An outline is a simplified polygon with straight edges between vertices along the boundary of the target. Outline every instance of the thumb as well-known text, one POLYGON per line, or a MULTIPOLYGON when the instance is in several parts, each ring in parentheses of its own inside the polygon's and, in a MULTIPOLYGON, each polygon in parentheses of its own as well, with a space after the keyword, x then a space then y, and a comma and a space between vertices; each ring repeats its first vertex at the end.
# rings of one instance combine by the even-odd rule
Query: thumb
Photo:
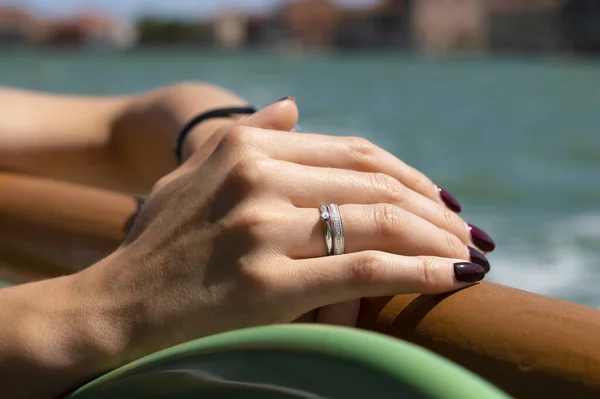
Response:
POLYGON ((260 128, 285 131, 290 131, 297 125, 299 113, 297 105, 294 97, 288 96, 290 97, 285 97, 270 105, 262 109, 242 120, 238 124, 260 128))

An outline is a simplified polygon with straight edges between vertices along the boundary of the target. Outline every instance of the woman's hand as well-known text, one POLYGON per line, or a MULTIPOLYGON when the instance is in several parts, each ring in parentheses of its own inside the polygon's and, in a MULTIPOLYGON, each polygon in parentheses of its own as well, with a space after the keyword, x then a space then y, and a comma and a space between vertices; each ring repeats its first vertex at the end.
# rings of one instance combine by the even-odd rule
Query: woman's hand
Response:
POLYGON ((116 330, 107 336, 119 337, 131 358, 191 339, 243 327, 291 321, 313 309, 362 297, 400 294, 409 292, 440 293, 465 287, 484 277, 487 263, 480 253, 476 260, 484 266, 468 262, 472 257, 469 234, 462 220, 439 203, 402 184, 388 174, 363 171, 369 166, 408 176, 407 180, 422 188, 425 183, 417 172, 387 163, 374 155, 380 150, 364 140, 282 132, 237 126, 229 129, 211 156, 196 167, 192 156, 187 170, 149 197, 122 248, 101 264, 82 272, 81 281, 92 293, 91 298, 113 316, 107 328, 116 330), (319 206, 328 203, 340 204, 346 240, 346 254, 326 257, 323 225, 319 217, 319 206))
MULTIPOLYGON (((211 154, 223 137, 227 137, 235 127, 241 142, 245 140, 252 145, 267 146, 272 143, 275 147, 273 154, 300 164, 374 173, 371 178, 379 181, 367 183, 370 187, 381 190, 381 198, 391 204, 402 205, 404 210, 422 217, 459 238, 468 246, 469 257, 489 270, 489 264, 486 259, 474 246, 485 252, 492 251, 495 246, 494 241, 484 232, 473 225, 462 222, 455 213, 461 210, 460 204, 447 192, 436 185, 422 173, 406 164, 391 154, 360 137, 350 137, 342 138, 302 133, 288 133, 298 122, 298 111, 293 97, 287 97, 249 117, 227 123, 211 135, 211 139, 195 145, 195 156, 174 172, 159 181, 155 186, 154 192, 176 177, 195 168, 211 154), (305 148, 303 152, 286 151, 290 154, 282 154, 288 149, 294 149, 299 147, 305 148), (254 128, 274 129, 279 131, 262 132, 254 128), (276 140, 282 140, 278 149, 276 140), (280 135, 286 135, 285 139, 280 135)), ((349 302, 327 306, 304 316, 301 320, 348 325, 354 325, 358 316, 360 301, 349 302)), ((314 177, 313 183, 327 179, 332 176, 318 175, 314 177)), ((352 175, 348 175, 340 171, 332 172, 342 174, 342 178, 353 179, 352 175)))

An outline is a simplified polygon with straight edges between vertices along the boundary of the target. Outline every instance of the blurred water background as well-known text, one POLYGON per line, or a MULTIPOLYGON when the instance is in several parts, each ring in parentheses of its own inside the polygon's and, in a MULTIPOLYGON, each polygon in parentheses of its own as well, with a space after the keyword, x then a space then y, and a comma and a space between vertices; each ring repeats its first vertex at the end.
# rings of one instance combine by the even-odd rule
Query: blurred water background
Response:
POLYGON ((493 268, 488 279, 496 282, 600 308, 600 127, 600 62, 592 60, 539 59, 455 56, 437 59, 391 53, 300 55, 282 55, 258 52, 235 53, 143 50, 124 53, 12 50, 0 53, 0 84, 45 91, 99 95, 136 92, 184 80, 199 80, 219 84, 240 93, 251 102, 264 105, 286 95, 296 96, 301 112, 300 124, 303 131, 342 135, 360 135, 368 138, 424 172, 458 198, 463 205, 463 218, 487 231, 497 241, 497 250, 489 256, 493 268))

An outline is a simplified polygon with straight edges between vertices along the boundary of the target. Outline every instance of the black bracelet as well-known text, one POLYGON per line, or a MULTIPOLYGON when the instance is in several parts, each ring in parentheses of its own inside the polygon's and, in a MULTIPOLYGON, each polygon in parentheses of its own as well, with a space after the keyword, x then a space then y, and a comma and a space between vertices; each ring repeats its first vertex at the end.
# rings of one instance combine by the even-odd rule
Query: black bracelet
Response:
POLYGON ((175 154, 178 164, 181 164, 182 160, 182 153, 184 140, 193 128, 202 122, 212 118, 224 118, 242 114, 252 114, 257 112, 257 108, 253 106, 244 106, 242 107, 234 107, 215 109, 201 114, 195 117, 182 128, 178 134, 175 149, 175 154))

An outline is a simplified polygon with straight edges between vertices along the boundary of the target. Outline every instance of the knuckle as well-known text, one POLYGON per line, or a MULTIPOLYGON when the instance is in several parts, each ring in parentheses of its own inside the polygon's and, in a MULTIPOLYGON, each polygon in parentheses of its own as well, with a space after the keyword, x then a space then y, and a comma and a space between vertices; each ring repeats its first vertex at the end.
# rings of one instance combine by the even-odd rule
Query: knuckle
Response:
POLYGON ((405 215, 403 211, 399 207, 388 204, 380 204, 373 207, 373 220, 376 233, 384 237, 390 237, 397 236, 403 229, 406 224, 405 215))
POLYGON ((238 150, 246 148, 252 139, 251 134, 251 129, 249 127, 238 125, 230 127, 227 132, 221 140, 221 144, 224 149, 231 150, 238 150))
POLYGON ((384 266, 385 262, 384 254, 376 251, 365 251, 356 256, 354 261, 351 265, 350 271, 351 279, 359 284, 369 283, 373 283, 377 282, 378 278, 381 274, 381 271, 384 266))
POLYGON ((272 239, 275 223, 276 223, 270 215, 265 215, 259 210, 248 207, 231 212, 225 217, 218 222, 219 236, 224 241, 238 244, 230 248, 232 254, 241 251, 249 251, 248 254, 258 252, 265 250, 272 239))
POLYGON ((152 189, 152 193, 156 193, 169 183, 171 182, 172 178, 170 175, 167 175, 157 180, 152 189))
POLYGON ((464 251, 460 250, 464 248, 464 245, 460 239, 453 234, 443 229, 443 233, 446 241, 446 245, 448 250, 448 255, 454 257, 460 257, 464 256, 464 251))
POLYGON ((274 283, 273 279, 271 274, 266 272, 265 268, 259 266, 253 263, 249 264, 242 264, 241 272, 251 292, 255 292, 262 293, 271 291, 273 289, 274 283))
POLYGON ((281 228, 281 222, 285 215, 281 212, 275 211, 267 211, 262 207, 258 205, 242 205, 229 213, 226 217, 221 220, 221 227, 225 234, 237 242, 249 244, 247 246, 258 245, 260 249, 273 248, 277 234, 280 234, 281 228))
POLYGON ((264 212, 259 209, 255 209, 252 207, 244 207, 238 211, 233 213, 226 226, 229 230, 233 230, 243 232, 244 236, 260 236, 265 229, 265 226, 269 224, 269 213, 264 212))
POLYGON ((432 187, 435 187, 434 183, 426 177, 420 174, 414 178, 412 182, 412 187, 415 191, 423 194, 428 197, 428 193, 432 193, 434 191, 432 187))
POLYGON ((420 291, 424 293, 436 293, 443 284, 443 278, 439 272, 439 268, 433 258, 424 256, 417 257, 417 263, 418 277, 421 287, 420 291))
POLYGON ((265 183, 271 167, 271 162, 268 158, 256 156, 243 157, 237 164, 235 164, 230 173, 231 176, 237 184, 246 189, 254 189, 262 187, 265 183))
POLYGON ((400 204, 404 202, 406 195, 406 187, 403 185, 396 179, 384 173, 373 173, 371 179, 372 179, 371 183, 376 193, 380 193, 383 199, 383 202, 400 204))
POLYGON ((452 232, 457 241, 456 242, 460 244, 468 243, 469 239, 467 231, 464 226, 465 226, 465 222, 455 213, 446 207, 441 205, 442 213, 441 217, 442 223, 442 228, 449 232, 452 232))
POLYGON ((236 290, 238 298, 250 309, 258 310, 266 317, 271 317, 265 314, 266 308, 273 307, 276 299, 280 299, 282 290, 278 283, 274 273, 264 266, 265 263, 256 259, 249 260, 239 259, 237 265, 238 271, 237 288, 236 290))
POLYGON ((457 217, 451 210, 444 206, 440 206, 440 213, 441 213, 440 217, 441 225, 440 227, 448 231, 452 231, 455 225, 457 217))
POLYGON ((365 138, 356 136, 357 137, 349 137, 345 138, 349 152, 349 153, 353 155, 358 166, 363 169, 370 170, 376 169, 378 164, 377 159, 377 148, 375 145, 365 138))

